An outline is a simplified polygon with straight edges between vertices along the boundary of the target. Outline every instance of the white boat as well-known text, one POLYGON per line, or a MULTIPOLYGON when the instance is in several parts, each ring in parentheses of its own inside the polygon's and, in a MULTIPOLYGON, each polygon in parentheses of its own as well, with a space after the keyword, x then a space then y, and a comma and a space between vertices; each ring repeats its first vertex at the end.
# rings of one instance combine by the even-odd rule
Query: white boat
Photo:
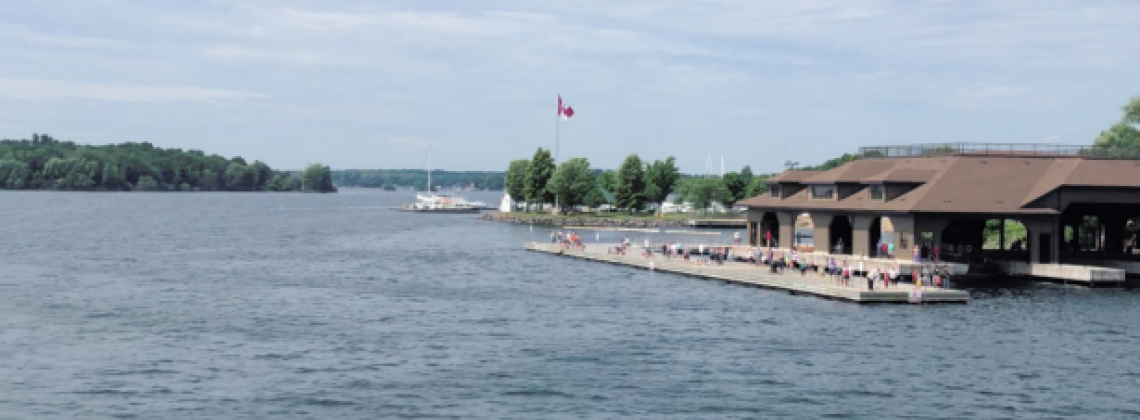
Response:
POLYGON ((404 206, 403 210, 417 212, 454 213, 476 213, 480 211, 479 207, 461 197, 454 196, 447 194, 437 194, 430 192, 425 194, 417 194, 417 202, 413 204, 404 206))
POLYGON ((427 158, 428 174, 428 192, 416 195, 417 200, 414 204, 404 205, 401 210, 414 212, 435 213, 478 213, 482 207, 477 206, 461 197, 451 195, 446 193, 436 194, 431 183, 430 144, 427 158))

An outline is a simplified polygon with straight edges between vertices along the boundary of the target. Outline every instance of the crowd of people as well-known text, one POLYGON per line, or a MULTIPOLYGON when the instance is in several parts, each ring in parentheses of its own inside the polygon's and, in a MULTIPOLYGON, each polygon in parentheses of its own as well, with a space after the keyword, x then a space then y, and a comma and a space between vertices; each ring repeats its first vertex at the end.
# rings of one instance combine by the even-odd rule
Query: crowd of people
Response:
POLYGON ((569 249, 572 249, 584 251, 586 248, 579 235, 572 231, 563 232, 561 231, 556 231, 551 233, 551 242, 560 246, 561 253, 569 249))
MULTIPOLYGON (((765 266, 774 274, 796 273, 802 276, 815 275, 829 278, 835 286, 850 287, 862 287, 860 283, 866 281, 866 290, 885 289, 897 287, 901 275, 899 263, 889 260, 861 258, 854 260, 809 253, 803 254, 796 250, 780 250, 770 247, 764 248, 754 247, 742 249, 738 246, 708 246, 699 243, 695 248, 686 247, 681 241, 666 240, 655 246, 648 237, 641 243, 640 258, 653 259, 658 252, 667 260, 677 259, 700 266, 722 265, 730 261, 765 266)), ((929 263, 910 273, 916 287, 949 287, 949 273, 945 266, 929 263)), ((551 241, 560 244, 563 252, 568 249, 586 250, 580 236, 572 231, 556 231, 551 234, 551 241)), ((623 237, 617 246, 607 248, 607 255, 626 255, 632 243, 629 237, 623 237)), ((919 251, 917 245, 914 250, 914 256, 918 262, 919 251)), ((891 248, 886 248, 878 255, 889 254, 891 248)), ((934 251, 935 261, 937 261, 937 251, 934 251)))

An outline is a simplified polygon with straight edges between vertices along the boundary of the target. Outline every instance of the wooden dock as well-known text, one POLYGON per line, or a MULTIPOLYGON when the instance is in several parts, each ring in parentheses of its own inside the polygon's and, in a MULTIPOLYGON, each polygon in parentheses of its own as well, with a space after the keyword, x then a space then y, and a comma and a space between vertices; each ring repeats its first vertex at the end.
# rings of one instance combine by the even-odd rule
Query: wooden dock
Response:
POLYGON ((722 265, 696 265, 695 260, 687 262, 678 257, 667 259, 656 253, 652 259, 642 258, 637 249, 631 249, 627 255, 608 255, 605 250, 615 245, 594 244, 588 245, 586 251, 572 250, 563 251, 558 244, 531 242, 525 248, 530 251, 621 265, 631 267, 685 275, 745 285, 786 291, 793 294, 803 294, 856 303, 968 303, 970 294, 961 290, 926 287, 916 291, 914 285, 908 283, 892 284, 889 289, 881 290, 882 283, 876 284, 876 290, 868 290, 866 278, 852 278, 850 286, 837 285, 830 277, 811 271, 804 275, 797 271, 788 271, 783 274, 770 274, 769 267, 737 262, 726 262, 722 265))

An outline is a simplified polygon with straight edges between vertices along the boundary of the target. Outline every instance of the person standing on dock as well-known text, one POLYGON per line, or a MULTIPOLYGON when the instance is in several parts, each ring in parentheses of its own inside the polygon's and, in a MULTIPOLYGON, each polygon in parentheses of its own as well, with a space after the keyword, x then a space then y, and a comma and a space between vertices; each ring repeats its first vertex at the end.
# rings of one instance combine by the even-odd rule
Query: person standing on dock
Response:
POLYGON ((915 244, 913 250, 913 262, 917 263, 920 262, 921 258, 920 248, 918 244, 915 244))

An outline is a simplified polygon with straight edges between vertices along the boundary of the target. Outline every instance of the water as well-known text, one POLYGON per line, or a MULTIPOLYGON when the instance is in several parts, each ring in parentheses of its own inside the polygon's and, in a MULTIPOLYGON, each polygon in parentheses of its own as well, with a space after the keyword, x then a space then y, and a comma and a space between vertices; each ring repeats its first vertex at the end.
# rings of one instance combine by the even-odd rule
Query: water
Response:
MULTIPOLYGON (((471 216, 407 214, 384 209, 411 195, 347 189, 339 195, 251 194, 112 194, 0 192, 0 418, 152 418, 175 419, 272 418, 718 419, 723 418, 1134 418, 1140 415, 1140 311, 1137 292, 1016 282, 971 291, 975 301, 965 306, 865 306, 522 252, 523 241, 545 238, 549 231, 473 220, 471 216)), ((497 203, 495 194, 470 197, 497 203)))

